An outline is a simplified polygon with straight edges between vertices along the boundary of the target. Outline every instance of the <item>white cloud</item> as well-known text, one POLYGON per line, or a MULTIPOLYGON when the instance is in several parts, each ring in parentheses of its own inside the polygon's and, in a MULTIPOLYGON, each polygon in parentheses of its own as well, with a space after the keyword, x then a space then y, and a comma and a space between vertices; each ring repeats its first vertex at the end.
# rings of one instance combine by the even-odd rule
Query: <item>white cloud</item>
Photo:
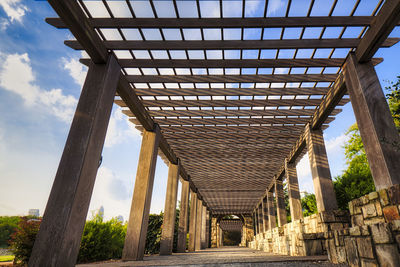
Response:
MULTIPOLYGON (((334 137, 325 140, 325 146, 329 163, 332 178, 340 174, 345 167, 344 150, 343 145, 348 141, 348 137, 344 134, 334 137)), ((297 163, 297 170, 300 189, 301 191, 314 192, 310 165, 309 160, 308 153, 297 163)))
POLYGON ((0 29, 3 30, 12 22, 16 21, 20 23, 22 22, 23 17, 28 10, 27 6, 21 3, 20 4, 21 0, 0 0, 0 5, 8 16, 8 20, 3 18, 0 22, 0 29))
POLYGON ((63 66, 66 71, 67 69, 69 73, 76 83, 80 85, 82 89, 86 76, 87 72, 87 67, 84 65, 80 63, 78 59, 74 58, 66 59, 68 58, 62 58, 62 62, 64 66, 63 66))
POLYGON ((129 121, 127 116, 122 113, 122 109, 118 106, 113 112, 110 118, 105 141, 105 147, 111 147, 115 145, 120 144, 130 138, 135 138, 140 136, 140 132, 135 128, 134 129, 134 124, 129 121))
POLYGON ((278 11, 278 10, 284 6, 284 2, 281 0, 271 0, 269 3, 267 13, 267 15, 269 15, 273 14, 278 11))
POLYGON ((88 215, 89 220, 92 215, 92 211, 98 209, 102 206, 104 207, 104 216, 106 220, 110 219, 110 218, 115 216, 122 215, 126 221, 128 218, 130 207, 133 189, 132 179, 123 180, 119 177, 110 169, 104 166, 101 166, 98 171, 90 205, 88 215))
POLYGON ((247 16, 250 16, 257 12, 259 10, 257 9, 264 8, 261 4, 265 3, 264 2, 260 0, 249 0, 251 1, 246 1, 246 7, 245 11, 247 16))
POLYGON ((349 137, 344 134, 342 134, 338 136, 327 140, 326 143, 326 149, 328 154, 338 153, 342 153, 342 155, 344 151, 343 147, 345 143, 349 140, 349 137))
POLYGON ((35 77, 32 70, 29 57, 27 53, 23 54, 18 54, 0 55, 0 60, 4 61, 0 66, 0 87, 6 90, 14 93, 18 95, 23 99, 26 106, 39 109, 43 108, 49 110, 51 114, 52 114, 59 119, 66 122, 70 122, 76 106, 77 102, 76 98, 70 95, 67 96, 63 94, 61 89, 52 89, 49 91, 41 89, 38 85, 35 84, 35 77))

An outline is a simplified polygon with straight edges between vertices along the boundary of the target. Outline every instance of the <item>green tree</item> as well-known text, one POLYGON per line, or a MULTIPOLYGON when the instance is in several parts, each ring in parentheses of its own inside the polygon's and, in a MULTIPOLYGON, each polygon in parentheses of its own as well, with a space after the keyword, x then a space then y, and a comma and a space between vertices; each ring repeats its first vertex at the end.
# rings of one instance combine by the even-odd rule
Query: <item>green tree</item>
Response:
POLYGON ((339 209, 346 210, 348 209, 348 202, 354 199, 367 194, 375 190, 374 182, 372 177, 364 148, 357 125, 353 124, 345 135, 349 136, 349 141, 344 145, 345 151, 345 156, 348 167, 347 168, 342 175, 335 177, 334 186, 339 209))
POLYGON ((301 198, 301 203, 303 211, 303 216, 306 217, 311 215, 317 213, 317 208, 315 195, 311 193, 308 193, 306 192, 304 197, 301 198))
MULTIPOLYGON (((334 186, 339 208, 343 210, 348 210, 348 202, 367 194, 375 190, 375 186, 374 183, 360 134, 357 124, 353 124, 349 129, 346 134, 349 138, 349 140, 345 145, 345 156, 347 165, 347 168, 342 175, 335 177, 334 186)), ((396 82, 392 82, 386 89, 390 92, 386 96, 388 100, 389 107, 396 126, 400 133, 400 76, 398 76, 396 82)), ((392 144, 395 146, 400 144, 392 144)))
POLYGON ((391 82, 389 86, 385 88, 385 89, 389 91, 389 92, 386 96, 388 100, 390 110, 392 114, 392 116, 394 120, 395 125, 399 132, 400 132, 400 76, 397 76, 397 81, 395 82, 391 82))
POLYGON ((16 230, 18 226, 19 220, 20 222, 20 217, 16 216, 0 216, 0 248, 5 248, 9 246, 9 243, 11 236, 16 230))

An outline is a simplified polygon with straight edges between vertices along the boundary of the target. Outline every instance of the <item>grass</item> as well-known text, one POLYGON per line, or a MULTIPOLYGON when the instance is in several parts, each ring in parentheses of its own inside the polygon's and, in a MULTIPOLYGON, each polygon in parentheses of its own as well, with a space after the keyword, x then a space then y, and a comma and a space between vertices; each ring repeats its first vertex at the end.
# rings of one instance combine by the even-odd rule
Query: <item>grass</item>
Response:
POLYGON ((14 260, 14 256, 12 255, 8 255, 4 256, 0 256, 0 262, 5 262, 12 261, 14 260))

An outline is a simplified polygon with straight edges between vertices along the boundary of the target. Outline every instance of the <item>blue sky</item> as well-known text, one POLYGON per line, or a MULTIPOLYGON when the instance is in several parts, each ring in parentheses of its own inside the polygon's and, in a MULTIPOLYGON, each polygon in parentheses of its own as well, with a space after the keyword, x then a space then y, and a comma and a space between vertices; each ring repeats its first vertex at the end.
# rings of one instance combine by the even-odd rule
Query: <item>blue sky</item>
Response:
MULTIPOLYGON (((68 132, 72 117, 87 69, 78 62, 82 54, 65 46, 62 41, 72 38, 69 31, 56 29, 45 23, 44 18, 57 16, 47 2, 39 1, 0 0, 0 113, 0 211, 0 215, 24 215, 31 208, 38 208, 43 213, 68 132)), ((103 163, 99 170, 89 210, 96 210, 103 204, 106 218, 122 215, 127 218, 129 212, 141 140, 139 133, 121 112, 119 108, 114 107, 103 152, 103 163)), ((325 138, 332 175, 337 176, 345 167, 342 145, 345 140, 344 132, 355 122, 351 104, 347 104, 342 112, 325 132, 325 138)), ((400 46, 397 45, 388 49, 380 49, 376 56, 384 57, 385 61, 376 68, 383 86, 387 85, 387 81, 393 81, 400 72, 399 65, 400 46)), ((163 209, 168 168, 162 160, 158 158, 151 210, 157 213, 163 209)), ((297 166, 301 190, 313 191, 307 155, 300 162, 297 166)), ((285 6, 285 1, 270 1, 270 16, 281 16, 285 6)), ((241 1, 224 4, 224 14, 236 15, 241 8, 241 1)), ((191 1, 179 3, 183 14, 191 15, 191 1)), ((202 4, 210 16, 215 16, 215 9, 211 8, 214 2, 208 1, 202 4)), ((257 16, 259 2, 254 0, 250 7, 245 11, 257 16)), ((338 15, 346 15, 345 7, 350 1, 339 1, 338 15)), ((360 6, 360 14, 368 11, 369 6, 360 6)), ((291 15, 304 16, 299 8, 291 15)), ((391 36, 400 37, 400 32, 397 28, 391 36)), ((316 9, 315 15, 325 15, 321 9, 316 9)), ((292 1, 300 5, 310 1, 292 1)), ((248 32, 249 38, 256 35, 256 32, 248 32)), ((159 10, 168 10, 160 3, 159 10)), ((294 33, 287 33, 289 38, 297 33, 293 29, 294 33)), ((317 6, 323 2, 316 1, 317 6)))

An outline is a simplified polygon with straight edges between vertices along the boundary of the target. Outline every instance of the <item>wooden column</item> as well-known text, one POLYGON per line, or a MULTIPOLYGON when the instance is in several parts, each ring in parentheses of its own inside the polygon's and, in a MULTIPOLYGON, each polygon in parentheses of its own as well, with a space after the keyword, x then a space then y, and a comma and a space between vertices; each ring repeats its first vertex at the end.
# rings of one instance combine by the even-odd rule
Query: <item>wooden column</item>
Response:
POLYGON ((143 260, 148 224, 148 220, 150 208, 153 186, 155 169, 156 165, 158 148, 160 136, 160 130, 157 125, 154 132, 144 130, 136 177, 130 214, 122 257, 123 260, 143 260))
POLYGON ((268 214, 269 218, 268 222, 269 230, 271 230, 276 227, 276 217, 274 204, 274 200, 273 193, 269 191, 267 192, 268 210, 268 214))
POLYGON ((202 208, 202 219, 201 236, 201 249, 205 249, 206 247, 206 224, 207 218, 206 220, 207 214, 207 210, 206 206, 203 205, 202 208))
POLYGON ((211 221, 211 247, 216 249, 218 241, 217 240, 218 233, 217 226, 217 218, 214 216, 212 216, 211 221))
POLYGON ((259 206, 258 205, 258 210, 259 226, 259 233, 263 233, 264 232, 263 223, 264 223, 263 220, 262 206, 261 202, 259 206))
POLYGON ((221 247, 220 236, 221 232, 220 234, 221 231, 219 223, 217 223, 217 232, 216 230, 217 236, 217 248, 221 247))
POLYGON ((329 165, 327 156, 325 146, 322 130, 312 130, 309 124, 306 127, 306 139, 308 149, 308 153, 310 164, 314 187, 314 191, 316 198, 318 212, 329 211, 337 209, 337 205, 336 196, 333 187, 329 165))
POLYGON ((297 220, 303 218, 301 202, 301 198, 299 188, 298 180, 297 175, 296 164, 294 163, 289 163, 286 159, 285 162, 285 169, 286 179, 288 187, 288 192, 290 209, 291 219, 292 221, 297 220))
POLYGON ((169 163, 169 167, 165 205, 163 222, 161 238, 160 243, 160 255, 172 255, 174 232, 176 212, 176 207, 178 186, 179 174, 179 164, 169 163))
POLYGON ((256 208, 254 213, 255 215, 255 235, 259 234, 259 223, 258 212, 258 208, 256 208))
POLYGON ((189 231, 189 238, 188 251, 191 252, 195 251, 196 230, 196 221, 197 209, 196 211, 197 205, 197 194, 195 193, 191 190, 190 208, 190 212, 189 231))
POLYGON ((275 189, 275 195, 277 211, 278 223, 279 228, 281 226, 282 226, 287 223, 287 217, 286 213, 284 195, 283 187, 283 183, 281 180, 277 180, 276 178, 274 185, 275 189))
POLYGON ((210 214, 209 210, 206 209, 206 247, 209 248, 211 247, 210 242, 210 237, 211 233, 209 232, 211 231, 210 228, 210 214))
POLYGON ((363 63, 358 63, 353 52, 348 57, 344 66, 345 81, 350 97, 354 112, 360 132, 375 185, 377 190, 389 187, 396 184, 400 184, 400 137, 396 128, 378 78, 371 62, 363 63))
POLYGON ((29 266, 74 266, 78 255, 83 230, 99 164, 102 150, 118 82, 121 74, 121 69, 116 59, 110 55, 106 64, 90 64, 88 72, 76 110, 51 191, 41 225, 30 257, 29 266))
POLYGON ((262 202, 263 210, 263 223, 264 231, 265 233, 268 229, 268 222, 269 218, 268 217, 268 206, 267 197, 264 197, 262 202))
POLYGON ((182 180, 181 194, 180 209, 179 221, 178 236, 177 248, 177 252, 181 252, 181 253, 186 251, 186 244, 187 228, 189 201, 189 182, 187 181, 182 180))
POLYGON ((202 200, 198 199, 197 198, 196 217, 196 226, 195 245, 195 250, 201 250, 201 242, 202 218, 203 208, 202 210, 203 205, 202 204, 202 200))

